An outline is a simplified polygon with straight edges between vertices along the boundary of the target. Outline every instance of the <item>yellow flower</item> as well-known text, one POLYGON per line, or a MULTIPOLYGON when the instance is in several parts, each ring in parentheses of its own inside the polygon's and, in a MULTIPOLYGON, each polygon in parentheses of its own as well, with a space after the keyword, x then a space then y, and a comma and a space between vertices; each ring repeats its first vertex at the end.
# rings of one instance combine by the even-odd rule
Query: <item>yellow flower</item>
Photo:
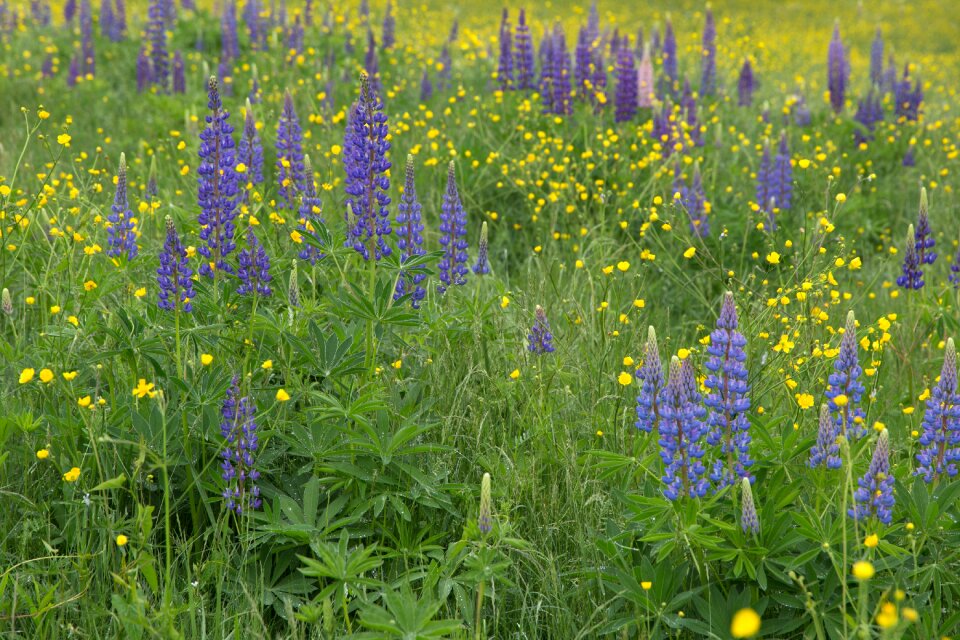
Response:
POLYGON ((885 602, 876 617, 876 621, 879 626, 884 629, 888 629, 896 625, 899 620, 899 618, 896 606, 890 602, 885 602))
POLYGON ((269 370, 273 368, 273 364, 272 360, 267 359, 269 360, 265 360, 261 365, 261 368, 265 370, 269 370))
POLYGON ((50 307, 50 313, 53 315, 60 313, 61 309, 62 308, 58 305, 54 305, 50 307))
POLYGON ((630 267, 630 263, 626 261, 621 261, 616 265, 618 270, 622 272, 626 272, 628 271, 630 267))
POLYGON ((614 268, 612 265, 610 266, 603 267, 602 271, 604 275, 608 275, 612 274, 614 268))
POLYGON ((54 377, 54 373, 48 368, 44 368, 39 372, 39 377, 42 382, 46 384, 52 381, 54 377))
POLYGON ((626 372, 621 372, 618 377, 618 382, 623 386, 627 386, 631 384, 633 380, 633 376, 626 372))
POLYGON ((86 292, 87 291, 88 292, 93 290, 93 289, 97 288, 97 284, 94 280, 89 280, 84 282, 83 286, 86 292))
POLYGON ((148 397, 153 398, 155 397, 157 393, 154 389, 154 383, 148 383, 141 377, 132 392, 135 397, 140 398, 148 397))
POLYGON ((145 296, 146 294, 146 287, 142 287, 135 290, 134 295, 137 298, 141 298, 145 296))
POLYGON ((118 534, 116 538, 116 542, 117 546, 121 547, 125 546, 128 542, 128 537, 122 534, 118 534))
POLYGON ((247 170, 247 166, 243 163, 241 162, 236 165, 236 169, 237 173, 245 173, 247 170))
POLYGON ((504 309, 510 304, 510 298, 506 296, 502 296, 500 304, 501 308, 504 309))
POLYGON ((62 375, 65 380, 69 382, 76 378, 79 372, 75 371, 70 371, 68 372, 63 372, 62 375))
POLYGON ((842 408, 848 404, 848 397, 844 394, 839 394, 834 397, 833 401, 836 406, 842 408))
POLYGON ((680 348, 677 352, 677 357, 681 360, 687 359, 690 355, 690 350, 685 348, 680 348))
POLYGON ((623 365, 626 366, 631 366, 635 363, 633 358, 629 356, 625 356, 623 359, 623 365))
POLYGON ((91 396, 87 395, 78 399, 77 403, 81 408, 85 408, 90 406, 92 401, 91 396))
POLYGON ((875 570, 872 564, 868 561, 859 561, 854 564, 852 570, 853 575, 859 580, 864 581, 871 579, 875 574, 875 570))
POLYGON ((683 252, 683 257, 687 259, 693 258, 696 253, 696 248, 691 246, 683 252))
POLYGON ((811 408, 814 404, 814 399, 813 395, 806 393, 795 394, 795 397, 799 407, 803 410, 811 408))
POLYGON ((520 377, 520 369, 516 369, 510 373, 509 376, 511 379, 516 380, 520 377))
POLYGON ((26 368, 22 370, 19 379, 19 384, 26 384, 30 382, 34 378, 35 370, 32 368, 26 368))
POLYGON ((779 264, 781 260, 781 256, 778 252, 774 251, 769 253, 766 257, 766 261, 770 264, 775 265, 779 264))
POLYGON ((69 148, 72 137, 68 134, 65 133, 58 135, 57 140, 58 144, 69 148))
POLYGON ((730 634, 735 638, 747 638, 753 636, 759 632, 761 624, 761 617, 751 608, 744 608, 735 613, 731 622, 730 634))
POLYGON ((67 472, 63 474, 63 480, 67 482, 76 482, 80 476, 81 470, 77 467, 73 467, 67 472))
POLYGON ((276 396, 276 400, 280 402, 285 402, 290 400, 290 396, 286 391, 282 388, 277 391, 276 396))
POLYGON ((877 534, 871 534, 865 537, 864 544, 867 548, 873 548, 877 547, 879 542, 879 538, 877 534))
POLYGON ((651 589, 652 585, 652 581, 641 581, 641 586, 643 590, 647 590, 651 589))
POLYGON ((211 354, 201 354, 200 360, 203 366, 208 366, 213 362, 214 358, 211 354))
POLYGON ((835 198, 838 203, 842 203, 846 201, 847 197, 844 193, 838 193, 835 198))
POLYGON ((403 360, 399 359, 394 362, 393 362, 391 366, 395 369, 400 369, 402 366, 402 361, 403 360))
POLYGON ((918 614, 916 610, 910 607, 904 607, 902 610, 903 618, 909 622, 916 622, 919 618, 918 614))
POLYGON ((50 454, 49 450, 46 448, 45 448, 38 450, 36 453, 36 457, 41 460, 44 460, 48 458, 50 454))

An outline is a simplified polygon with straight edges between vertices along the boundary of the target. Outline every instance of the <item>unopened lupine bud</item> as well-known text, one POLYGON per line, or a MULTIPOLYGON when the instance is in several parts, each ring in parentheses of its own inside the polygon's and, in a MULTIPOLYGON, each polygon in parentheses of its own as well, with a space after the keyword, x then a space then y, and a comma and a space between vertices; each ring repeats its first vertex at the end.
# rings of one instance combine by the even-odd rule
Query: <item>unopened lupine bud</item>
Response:
POLYGON ((483 534, 488 534, 492 529, 491 481, 491 477, 489 473, 484 473, 481 484, 481 489, 478 522, 478 527, 483 534))
POLYGON ((749 479, 745 477, 741 479, 742 494, 742 504, 741 527, 745 533, 759 534, 760 524, 749 479))
POLYGON ((3 313, 9 316, 12 315, 14 310, 10 292, 8 288, 3 288, 2 293, 2 299, 0 299, 0 309, 2 309, 3 313))

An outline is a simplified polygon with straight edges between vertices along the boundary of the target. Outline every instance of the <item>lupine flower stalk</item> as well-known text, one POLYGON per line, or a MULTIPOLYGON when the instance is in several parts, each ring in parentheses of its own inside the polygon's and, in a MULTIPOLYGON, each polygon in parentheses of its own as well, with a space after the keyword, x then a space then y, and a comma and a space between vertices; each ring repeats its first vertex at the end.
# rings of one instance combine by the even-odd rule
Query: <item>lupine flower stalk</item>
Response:
MULTIPOLYGON (((404 189, 398 206, 397 223, 398 247, 400 251, 401 265, 415 256, 424 255, 425 251, 422 246, 424 225, 422 224, 421 207, 417 197, 414 175, 414 160, 412 155, 408 155, 406 163, 404 189)), ((411 273, 401 270, 397 283, 394 299, 399 299, 402 295, 410 294, 412 307, 418 309, 427 292, 421 284, 427 275, 421 272, 411 273)))
POLYGON ((664 387, 664 377, 655 329, 650 325, 646 342, 643 365, 634 373, 640 384, 640 392, 637 398, 637 405, 636 410, 637 420, 635 426, 646 433, 657 432, 660 420, 660 414, 659 403, 661 392, 664 387))
POLYGON ((875 36, 871 44, 870 65, 870 83, 874 86, 880 86, 883 81, 883 75, 884 71, 883 62, 883 56, 884 44, 881 30, 878 26, 876 30, 875 36))
POLYGON ((201 132, 200 163, 198 170, 198 200, 201 210, 198 220, 201 226, 200 239, 204 242, 197 250, 205 259, 198 270, 201 275, 214 279, 217 271, 233 272, 233 267, 227 264, 225 259, 236 247, 234 240, 235 221, 239 178, 236 172, 235 147, 232 135, 233 127, 229 122, 229 113, 223 109, 216 77, 211 77, 208 82, 208 107, 211 113, 206 116, 207 127, 201 132))
POLYGON ((663 490, 665 497, 674 501, 682 496, 699 497, 705 496, 710 485, 705 477, 706 470, 701 460, 704 454, 701 441, 706 429, 703 422, 706 412, 702 405, 692 366, 688 359, 682 363, 675 355, 671 360, 668 383, 660 393, 659 406, 660 410, 659 435, 660 453, 664 466, 663 482, 665 486, 663 490))
POLYGON ((152 74, 150 60, 145 47, 140 48, 136 62, 137 82, 137 89, 138 93, 142 93, 152 82, 152 74))
POLYGON ((520 9, 514 38, 515 48, 513 57, 516 70, 516 87, 521 90, 531 90, 535 88, 534 51, 529 27, 526 22, 525 9, 520 9))
POLYGON ((823 403, 820 408, 817 437, 815 445, 812 447, 808 463, 810 467, 815 468, 819 466, 825 466, 829 469, 839 469, 842 463, 839 453, 838 431, 830 412, 830 408, 827 403, 823 403))
POLYGON ((277 133, 277 180, 279 185, 278 192, 279 200, 277 208, 295 210, 299 194, 303 191, 304 172, 303 134, 299 120, 295 110, 292 94, 286 90, 284 98, 284 106, 279 119, 277 133))
POLYGON ((553 93, 552 102, 553 113, 559 115, 568 115, 572 113, 570 59, 566 44, 565 34, 558 24, 554 31, 553 42, 553 55, 552 60, 554 67, 552 75, 552 89, 553 93))
POLYGON ((441 282, 437 287, 437 291, 442 294, 452 285, 462 285, 466 283, 466 275, 468 271, 466 264, 468 260, 466 234, 467 217, 461 202, 455 179, 455 164, 451 161, 449 165, 447 186, 444 194, 440 218, 440 243, 443 250, 443 258, 438 262, 439 277, 441 282))
POLYGON ((221 433, 226 442, 221 454, 222 477, 226 485, 223 494, 226 504, 226 508, 238 514, 259 508, 261 504, 260 490, 256 483, 260 476, 254 465, 254 458, 259 447, 255 418, 256 406, 252 397, 241 395, 238 376, 234 376, 221 409, 221 433))
POLYGON ((636 114, 638 99, 637 87, 638 77, 634 64, 634 55, 627 47, 621 49, 617 55, 617 84, 615 98, 615 122, 626 122, 632 120, 636 114))
POLYGON ((843 110, 846 87, 849 75, 849 68, 840 34, 839 21, 834 24, 833 35, 828 48, 828 88, 832 108, 837 115, 843 110))
MULTIPOLYGON (((304 186, 298 211, 300 222, 298 229, 302 232, 315 236, 317 224, 325 224, 325 220, 321 217, 322 209, 322 202, 318 195, 311 162, 309 156, 304 157, 304 169, 305 175, 304 186)), ((323 258, 324 254, 315 246, 305 243, 297 256, 302 260, 309 261, 312 266, 317 260, 323 258)))
POLYGON ((937 253, 931 250, 935 247, 935 242, 929 222, 928 211, 928 201, 926 188, 922 186, 918 215, 918 219, 915 231, 915 247, 917 255, 918 265, 926 265, 933 264, 937 257, 937 253))
POLYGON ((174 94, 184 94, 186 91, 186 82, 184 61, 179 50, 174 53, 172 64, 172 89, 174 94))
POLYGON ((148 11, 147 38, 150 43, 151 76, 153 84, 157 86, 160 92, 164 93, 168 90, 169 82, 169 54, 167 49, 166 18, 162 0, 151 0, 148 11))
POLYGON ((173 311, 178 308, 188 314, 193 310, 191 301, 194 296, 193 283, 193 271, 190 267, 186 251, 182 244, 171 217, 166 216, 166 239, 159 257, 160 266, 157 270, 157 280, 160 291, 158 303, 158 307, 165 310, 173 311))
POLYGON ((242 174, 250 185, 256 185, 264 183, 264 158, 262 142, 256 124, 255 116, 248 98, 244 112, 244 128, 238 146, 237 155, 238 165, 244 165, 242 174))
POLYGON ((856 337, 856 321, 854 312, 850 311, 847 315, 845 328, 837 358, 834 364, 834 371, 828 378, 828 387, 825 393, 835 424, 835 433, 851 440, 859 439, 868 433, 864 422, 866 414, 861 405, 865 387, 860 379, 863 371, 858 358, 858 343, 856 337))
POLYGON ((751 480, 745 477, 740 480, 742 493, 741 528, 744 533, 748 533, 755 535, 759 533, 760 529, 760 524, 758 515, 751 486, 751 480))
POLYGON ((706 96, 713 95, 716 90, 716 29, 712 11, 708 8, 706 11, 705 23, 703 32, 701 53, 702 57, 702 68, 700 88, 699 92, 701 96, 706 96))
POLYGON ((382 47, 385 49, 389 49, 393 47, 396 41, 395 34, 395 30, 396 22, 393 13, 393 8, 392 3, 388 0, 382 26, 382 47))
POLYGON ((919 464, 914 474, 922 475, 927 484, 944 476, 953 477, 958 473, 957 463, 960 462, 960 394, 958 394, 957 360, 954 342, 951 337, 947 342, 939 381, 926 401, 926 407, 922 423, 923 432, 918 442, 922 448, 916 456, 919 464))
POLYGON ((476 262, 472 268, 473 273, 477 275, 484 275, 490 272, 488 257, 488 227, 485 220, 482 224, 478 245, 478 253, 476 262))
POLYGON ((347 214, 348 234, 346 246, 354 248, 366 261, 372 258, 378 261, 392 252, 385 238, 391 233, 391 226, 387 207, 391 201, 389 194, 390 182, 388 174, 391 164, 386 155, 389 149, 387 117, 383 112, 383 104, 371 88, 368 74, 361 73, 359 100, 354 105, 347 127, 344 148, 344 167, 346 171, 347 214))
POLYGON ((489 534, 492 530, 492 509, 491 486, 491 477, 489 473, 484 473, 481 484, 480 501, 478 519, 478 528, 484 535, 489 534))
POLYGON ((544 309, 538 304, 535 311, 535 321, 528 336, 528 350, 535 355, 542 355, 553 352, 555 349, 553 345, 553 336, 544 309))
POLYGON ((752 463, 749 453, 750 438, 747 412, 750 408, 748 373, 745 365, 746 355, 745 351, 746 339, 738 330, 738 320, 733 294, 726 292, 716 328, 710 335, 710 343, 706 350, 709 356, 705 366, 709 373, 704 384, 709 391, 705 401, 709 411, 707 423, 711 430, 707 438, 709 444, 720 448, 720 455, 715 462, 711 477, 718 490, 734 484, 738 478, 751 478, 748 470, 752 463))
POLYGON ((500 49, 497 73, 497 79, 502 90, 507 90, 511 88, 513 84, 513 59, 512 40, 509 20, 508 17, 508 10, 504 7, 500 30, 499 41, 500 49))
POLYGON ((869 468, 865 475, 858 479, 858 488, 854 494, 855 504, 847 513, 856 520, 864 520, 875 517, 884 524, 890 524, 892 520, 892 510, 895 504, 895 500, 893 492, 894 479, 890 472, 889 457, 889 438, 887 430, 883 429, 880 433, 869 468))
POLYGON ((738 105, 742 107, 748 107, 752 105, 755 82, 752 66, 749 59, 745 60, 740 72, 738 82, 738 105))
POLYGON ((667 18, 663 39, 662 60, 663 85, 661 91, 661 97, 669 95, 673 97, 677 89, 678 73, 677 46, 671 20, 667 18))
POLYGON ((925 283, 923 279, 924 272, 920 267, 920 260, 916 248, 916 234, 912 223, 908 228, 906 243, 906 247, 902 269, 902 275, 897 278, 897 285, 903 288, 918 290, 922 288, 925 283))
POLYGON ((134 225, 133 215, 129 208, 127 193, 127 171, 125 154, 121 153, 114 200, 108 219, 110 224, 108 228, 108 247, 106 252, 107 256, 116 257, 125 254, 128 260, 132 260, 137 256, 138 250, 134 225))
POLYGON ((239 268, 237 274, 241 283, 237 290, 238 295, 256 295, 262 297, 268 297, 272 295, 272 290, 269 285, 272 278, 269 272, 270 268, 270 260, 254 232, 252 226, 247 229, 247 247, 240 251, 238 257, 239 268))

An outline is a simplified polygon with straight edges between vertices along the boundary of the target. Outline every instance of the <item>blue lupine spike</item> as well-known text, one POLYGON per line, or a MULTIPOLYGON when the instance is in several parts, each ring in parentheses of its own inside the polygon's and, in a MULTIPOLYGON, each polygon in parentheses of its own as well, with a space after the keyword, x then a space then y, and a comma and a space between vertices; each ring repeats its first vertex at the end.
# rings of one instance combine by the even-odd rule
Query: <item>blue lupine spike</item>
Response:
POLYGON ((831 415, 829 404, 823 403, 820 409, 816 443, 812 448, 810 453, 809 466, 813 468, 824 465, 829 469, 839 469, 842 463, 839 454, 838 432, 837 427, 831 415))
MULTIPOLYGON (((416 193, 413 156, 408 154, 406 164, 404 189, 398 206, 397 223, 398 247, 401 253, 401 264, 414 257, 424 255, 423 238, 424 225, 422 224, 421 207, 416 193)), ((418 309, 427 292, 421 284, 427 275, 422 272, 411 273, 401 270, 397 283, 394 299, 399 299, 402 295, 410 294, 411 306, 418 309)))
POLYGON ((866 435, 867 431, 864 421, 866 414, 861 405, 865 387, 860 379, 863 371, 858 358, 858 343, 856 337, 856 321, 854 312, 850 311, 847 315, 845 329, 841 342, 838 356, 834 364, 834 372, 829 375, 826 395, 831 412, 834 416, 835 432, 851 440, 856 440, 866 435), (844 400, 837 401, 841 395, 844 400))
POLYGON ((748 58, 744 63, 741 69, 738 81, 738 105, 742 107, 748 107, 752 105, 753 99, 753 94, 755 87, 755 80, 752 66, 748 58))
POLYGON ((514 80, 513 69, 514 65, 513 60, 512 37, 508 15, 508 10, 504 7, 501 23, 499 37, 499 47, 500 45, 497 75, 497 79, 502 90, 507 90, 513 87, 514 80))
POLYGON ((877 27, 875 35, 871 45, 870 66, 870 81, 872 85, 879 86, 883 80, 883 56, 884 44, 881 29, 877 27))
POLYGON ((485 220, 482 224, 478 246, 478 253, 477 260, 472 269, 473 273, 477 275, 484 275, 489 273, 490 269, 488 259, 488 230, 487 223, 485 220))
POLYGON ((256 119, 252 109, 251 101, 248 99, 245 106, 244 115, 244 128, 237 149, 237 161, 247 167, 244 175, 249 183, 256 185, 264 183, 264 155, 262 142, 256 124, 256 119))
POLYGON ((287 90, 284 97, 284 106, 279 119, 277 134, 277 159, 276 163, 279 201, 277 205, 279 209, 296 209, 297 202, 303 189, 304 177, 303 133, 294 106, 292 94, 287 90))
POLYGON ((528 338, 528 350, 535 355, 541 355, 553 352, 555 349, 552 342, 553 338, 545 312, 541 306, 537 304, 535 312, 535 321, 528 338))
POLYGON ((389 171, 391 164, 386 155, 391 146, 387 138, 388 134, 387 117, 383 112, 383 104, 370 85, 369 76, 362 71, 360 97, 352 109, 345 136, 343 165, 347 175, 345 184, 347 212, 348 235, 345 246, 354 248, 366 261, 372 258, 378 261, 392 252, 386 241, 392 230, 387 206, 391 203, 389 171))
POLYGON ((863 520, 874 517, 884 524, 890 524, 892 520, 892 510, 895 504, 895 500, 893 491, 894 479, 890 472, 889 457, 889 438, 887 430, 883 429, 880 433, 869 468, 865 475, 858 479, 858 488, 854 494, 855 504, 847 513, 856 520, 863 520))
POLYGON ((535 88, 534 52, 529 27, 526 22, 526 14, 524 9, 520 9, 514 38, 515 46, 514 57, 516 69, 516 87, 521 90, 531 90, 535 88))
POLYGON ((902 269, 902 275, 897 278, 897 285, 903 288, 918 290, 922 288, 925 284, 923 279, 924 271, 920 268, 921 264, 916 248, 916 234, 912 223, 908 228, 906 243, 906 247, 902 269))
POLYGON ((121 153, 114 201, 108 219, 110 225, 108 229, 107 256, 117 257, 124 253, 128 260, 133 260, 138 253, 133 215, 128 206, 127 187, 127 171, 125 154, 121 153))
POLYGON ((151 0, 148 12, 147 38, 150 43, 150 56, 152 72, 152 81, 161 93, 166 93, 169 86, 169 55, 167 47, 166 20, 164 5, 162 0, 151 0))
POLYGON ((200 133, 201 141, 199 153, 201 162, 198 171, 198 200, 201 210, 198 220, 201 226, 200 239, 204 242, 198 248, 198 252, 208 260, 201 262, 199 273, 213 279, 216 271, 234 272, 225 259, 235 248, 234 235, 238 187, 232 126, 229 122, 229 113, 223 109, 216 77, 211 77, 208 82, 208 107, 211 113, 206 116, 207 127, 200 133))
POLYGON ((951 477, 957 476, 960 459, 960 394, 958 388, 956 351, 953 339, 949 338, 947 342, 939 381, 926 401, 926 407, 922 423, 923 431, 918 443, 922 448, 916 456, 919 464, 914 473, 922 476, 928 484, 944 476, 951 477))
POLYGON ((664 466, 663 482, 665 486, 663 490, 665 497, 674 501, 682 496, 699 497, 705 496, 710 485, 705 477, 706 469, 702 461, 704 454, 702 438, 706 430, 703 422, 706 412, 701 403, 692 366, 688 359, 682 363, 675 355, 671 361, 668 384, 660 391, 659 404, 659 435, 660 453, 664 466))
POLYGON ((395 34, 395 28, 396 22, 393 13, 392 1, 388 0, 382 26, 382 47, 385 49, 389 49, 393 47, 396 41, 395 34))
POLYGON ((157 279, 160 291, 158 303, 158 307, 165 310, 173 311, 179 307, 182 311, 189 313, 193 310, 191 301, 194 296, 192 276, 193 272, 189 265, 189 260, 171 218, 166 216, 166 239, 159 257, 160 266, 157 270, 157 279))
POLYGON ((700 96, 706 96, 713 95, 716 90, 716 29, 712 11, 708 8, 706 11, 705 22, 702 39, 702 46, 701 50, 702 60, 702 65, 700 89, 700 96))
POLYGON ((741 526, 743 532, 755 535, 760 533, 760 523, 753 496, 750 479, 745 477, 741 479, 742 497, 741 526))
POLYGON ((635 426, 642 431, 649 433, 657 433, 659 428, 660 414, 658 406, 660 393, 664 387, 664 378, 655 329, 650 325, 648 332, 643 363, 641 367, 634 373, 640 384, 640 392, 637 398, 637 404, 636 411, 637 419, 635 426))
POLYGON ((269 285, 272 278, 269 272, 270 266, 270 260, 254 232, 252 227, 247 228, 247 241, 248 247, 241 250, 238 257, 239 268, 237 274, 241 282, 237 290, 238 295, 249 295, 253 294, 263 297, 268 297, 272 295, 272 290, 269 285))
POLYGON ((259 443, 255 419, 256 405, 253 397, 241 396, 238 376, 234 376, 221 409, 221 433, 226 442, 221 454, 221 463, 222 477, 226 485, 223 495, 226 508, 240 514, 249 509, 257 509, 261 506, 260 490, 256 483, 260 479, 260 474, 255 467, 255 457, 259 447, 259 443))
POLYGON ((752 463, 749 453, 750 437, 747 413, 751 406, 745 353, 746 339, 738 330, 738 320, 733 294, 726 292, 716 328, 710 335, 710 343, 706 350, 709 356, 705 366, 709 373, 704 384, 709 391, 705 401, 708 411, 707 423, 711 430, 707 437, 708 443, 720 449, 711 477, 718 490, 734 484, 740 478, 752 478, 748 470, 752 463))
POLYGON ((437 291, 442 294, 452 285, 462 285, 466 283, 467 265, 467 246, 466 233, 467 217, 459 196, 455 179, 455 165, 451 160, 448 170, 447 188, 444 194, 440 218, 440 241, 444 254, 438 265, 440 283, 437 287, 437 291))
POLYGON ((840 35, 839 21, 835 21, 833 35, 828 48, 828 82, 827 86, 830 96, 831 105, 835 113, 839 113, 843 110, 845 94, 849 75, 849 64, 840 35))
POLYGON ((615 122, 626 122, 631 120, 636 116, 638 100, 638 80, 633 53, 627 48, 622 48, 617 55, 617 61, 616 74, 617 84, 615 96, 615 122))
POLYGON ((662 85, 660 94, 662 97, 675 95, 677 89, 678 77, 677 45, 671 20, 667 18, 663 37, 662 60, 662 85))
POLYGON ((922 186, 918 216, 918 221, 915 230, 915 247, 919 264, 924 265, 933 264, 937 257, 937 253, 931 250, 935 247, 935 242, 929 222, 928 211, 928 201, 926 188, 922 186))

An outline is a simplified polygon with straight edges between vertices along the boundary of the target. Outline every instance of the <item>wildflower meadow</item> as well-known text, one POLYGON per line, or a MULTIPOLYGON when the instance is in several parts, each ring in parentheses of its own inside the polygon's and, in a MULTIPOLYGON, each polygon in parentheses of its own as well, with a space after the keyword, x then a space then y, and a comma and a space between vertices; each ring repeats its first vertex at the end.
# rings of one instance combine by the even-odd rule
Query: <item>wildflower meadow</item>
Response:
POLYGON ((444 0, 0 0, 0 638, 581 639, 675 638, 938 639, 960 635, 960 404, 956 340, 960 340, 960 96, 960 20, 955 0, 644 1, 465 3, 444 0))

